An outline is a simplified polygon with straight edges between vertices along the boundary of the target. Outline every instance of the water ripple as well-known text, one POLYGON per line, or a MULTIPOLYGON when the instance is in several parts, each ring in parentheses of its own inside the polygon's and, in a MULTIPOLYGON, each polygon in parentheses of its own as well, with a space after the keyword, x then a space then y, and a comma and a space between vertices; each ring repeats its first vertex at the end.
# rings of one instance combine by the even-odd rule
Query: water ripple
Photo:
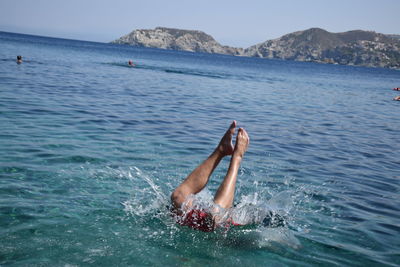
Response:
MULTIPOLYGON (((96 265, 226 265, 230 266, 277 265, 396 265, 399 261, 399 178, 400 125, 395 116, 398 106, 390 89, 400 84, 398 71, 375 68, 365 68, 191 53, 0 33, 0 226, 0 265, 81 265, 85 263, 96 265), (226 232, 206 234, 177 226, 166 210, 170 192, 201 162, 210 154, 233 118, 250 133, 251 142, 239 172, 234 205, 245 204, 271 208, 284 205, 288 225, 285 229, 233 228, 226 232), (9 55, 21 54, 28 60, 18 66, 9 55), (131 57, 137 64, 138 68, 130 68, 125 63, 131 57)), ((229 160, 224 158, 208 183, 205 193, 211 200, 225 175, 229 160)))

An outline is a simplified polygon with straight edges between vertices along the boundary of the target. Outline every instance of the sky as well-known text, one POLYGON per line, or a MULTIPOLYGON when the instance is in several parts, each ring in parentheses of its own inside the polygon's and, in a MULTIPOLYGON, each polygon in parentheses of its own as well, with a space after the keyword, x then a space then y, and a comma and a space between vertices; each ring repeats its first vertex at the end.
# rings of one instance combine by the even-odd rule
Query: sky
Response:
POLYGON ((322 28, 331 32, 341 32, 358 29, 374 31, 387 34, 400 34, 400 0, 266 0, 153 0, 0 0, 0 31, 13 32, 91 41, 108 42, 116 39, 136 29, 152 29, 158 26, 204 31, 212 36, 223 45, 246 47, 272 39, 277 38, 285 34, 314 27, 322 28))

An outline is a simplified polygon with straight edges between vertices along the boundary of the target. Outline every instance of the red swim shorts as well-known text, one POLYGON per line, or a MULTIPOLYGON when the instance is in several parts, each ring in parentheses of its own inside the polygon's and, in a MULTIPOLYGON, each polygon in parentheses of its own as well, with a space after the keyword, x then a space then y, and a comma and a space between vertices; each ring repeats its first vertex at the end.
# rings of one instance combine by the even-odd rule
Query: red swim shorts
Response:
POLYGON ((191 210, 186 214, 178 219, 177 223, 183 226, 188 226, 194 229, 200 230, 205 232, 209 232, 213 231, 214 227, 213 219, 211 214, 203 210, 202 210, 195 209, 191 210))
MULTIPOLYGON (((190 211, 185 215, 179 218, 177 222, 181 225, 183 226, 187 226, 197 230, 200 230, 205 232, 209 232, 213 231, 215 227, 213 217, 211 214, 206 211, 197 209, 194 209, 190 211)), ((238 224, 234 222, 230 219, 225 226, 229 228, 229 225, 239 226, 242 224, 238 224)))

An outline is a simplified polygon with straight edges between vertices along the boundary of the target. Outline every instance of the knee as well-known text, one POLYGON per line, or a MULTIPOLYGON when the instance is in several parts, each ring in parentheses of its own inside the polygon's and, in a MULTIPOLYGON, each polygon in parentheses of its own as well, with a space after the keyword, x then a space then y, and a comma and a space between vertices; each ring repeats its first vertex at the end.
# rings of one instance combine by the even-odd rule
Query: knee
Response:
POLYGON ((181 208, 181 206, 185 199, 184 195, 182 191, 178 189, 176 189, 171 195, 171 201, 175 208, 181 208))

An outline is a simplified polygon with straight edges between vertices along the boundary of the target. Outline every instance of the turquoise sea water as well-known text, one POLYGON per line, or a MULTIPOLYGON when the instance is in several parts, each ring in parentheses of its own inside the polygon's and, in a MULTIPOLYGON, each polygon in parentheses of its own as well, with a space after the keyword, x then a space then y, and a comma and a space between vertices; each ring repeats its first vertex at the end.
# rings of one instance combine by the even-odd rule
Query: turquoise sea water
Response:
MULTIPOLYGON (((0 265, 31 266, 225 266, 352 265, 361 266, 382 265, 395 266, 400 264, 400 141, 399 102, 390 100, 397 94, 391 88, 400 86, 400 72, 394 70, 258 59, 150 49, 15 34, 0 32, 0 265), (242 206, 274 210, 285 216, 288 226, 272 228, 260 226, 245 228, 232 228, 211 233, 205 233, 176 225, 166 208, 171 191, 211 152, 230 123, 234 119, 249 132, 251 143, 239 173, 235 202, 238 209, 242 206), (24 64, 16 65, 15 59, 20 53, 24 58, 24 64), (130 58, 138 65, 130 69, 126 64, 130 58)), ((229 160, 225 159, 215 172, 202 197, 210 200, 225 174, 229 160)))

